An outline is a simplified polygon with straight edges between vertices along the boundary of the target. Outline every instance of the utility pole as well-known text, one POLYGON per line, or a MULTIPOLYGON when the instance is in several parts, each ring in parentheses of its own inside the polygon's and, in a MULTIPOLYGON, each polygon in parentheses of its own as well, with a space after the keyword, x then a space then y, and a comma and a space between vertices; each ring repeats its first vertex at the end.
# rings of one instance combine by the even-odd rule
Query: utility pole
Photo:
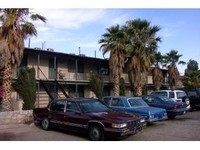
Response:
POLYGON ((42 43, 42 50, 44 50, 46 41, 45 41, 43 42, 42 43))

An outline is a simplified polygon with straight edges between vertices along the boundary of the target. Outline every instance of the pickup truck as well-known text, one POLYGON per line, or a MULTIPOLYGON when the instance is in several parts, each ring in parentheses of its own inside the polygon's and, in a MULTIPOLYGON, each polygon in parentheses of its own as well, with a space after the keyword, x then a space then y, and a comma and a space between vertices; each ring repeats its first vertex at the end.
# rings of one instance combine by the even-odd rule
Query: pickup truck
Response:
POLYGON ((83 132, 88 134, 91 140, 104 140, 105 137, 116 138, 124 137, 125 136, 135 134, 139 131, 141 131, 146 124, 144 117, 133 114, 118 112, 114 111, 110 109, 99 100, 95 99, 77 98, 70 98, 66 99, 52 100, 46 108, 37 108, 33 109, 33 116, 35 123, 40 123, 43 129, 46 130, 50 129, 52 127, 73 131, 79 132, 83 132))

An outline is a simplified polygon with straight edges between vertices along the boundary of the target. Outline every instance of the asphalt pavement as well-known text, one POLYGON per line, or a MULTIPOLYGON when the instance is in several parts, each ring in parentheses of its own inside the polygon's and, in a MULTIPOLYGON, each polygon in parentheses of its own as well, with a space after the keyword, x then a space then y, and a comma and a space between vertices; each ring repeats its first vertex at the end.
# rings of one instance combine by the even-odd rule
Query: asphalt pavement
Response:
MULTIPOLYGON (((171 120, 167 120, 159 122, 154 123, 145 127, 142 132, 139 132, 136 134, 117 141, 200 141, 200 111, 195 111, 193 112, 189 112, 186 114, 182 116, 177 116, 175 119, 171 120)), ((76 133, 64 131, 62 130, 56 130, 56 129, 48 131, 44 131, 40 126, 37 126, 33 123, 29 124, 6 125, 0 125, 0 141, 89 141, 89 138, 85 135, 81 135, 76 133)))

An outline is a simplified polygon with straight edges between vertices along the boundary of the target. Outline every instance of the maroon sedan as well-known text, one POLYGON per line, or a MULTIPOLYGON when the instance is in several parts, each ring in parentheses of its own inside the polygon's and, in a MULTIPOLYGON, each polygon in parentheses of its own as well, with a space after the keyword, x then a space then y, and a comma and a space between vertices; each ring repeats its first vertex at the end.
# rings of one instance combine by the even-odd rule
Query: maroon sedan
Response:
POLYGON ((100 101, 96 99, 90 99, 82 98, 72 99, 68 98, 70 99, 54 100, 50 102, 47 108, 35 108, 33 111, 34 122, 41 123, 43 129, 46 130, 50 129, 52 127, 60 128, 72 131, 89 133, 88 134, 91 140, 104 140, 105 137, 113 138, 117 138, 137 133, 139 131, 146 125, 145 119, 141 116, 136 115, 127 113, 119 112, 114 111, 110 109, 100 101))

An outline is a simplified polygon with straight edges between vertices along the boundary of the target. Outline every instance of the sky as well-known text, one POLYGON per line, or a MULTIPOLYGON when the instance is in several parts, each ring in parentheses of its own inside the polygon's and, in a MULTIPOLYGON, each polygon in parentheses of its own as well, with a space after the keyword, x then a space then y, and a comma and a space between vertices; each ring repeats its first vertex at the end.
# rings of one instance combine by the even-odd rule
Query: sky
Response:
MULTIPOLYGON (((161 29, 157 34, 157 36, 161 36, 162 42, 158 44, 159 46, 158 50, 163 54, 169 53, 172 49, 179 51, 177 52, 183 56, 179 59, 187 62, 191 59, 196 60, 200 64, 200 9, 193 8, 189 8, 185 9, 181 8, 176 9, 172 8, 111 8, 82 8, 84 9, 77 8, 73 9, 69 8, 44 8, 39 9, 31 9, 31 11, 41 14, 47 18, 47 22, 46 24, 39 22, 35 23, 38 33, 38 37, 30 37, 30 47, 32 48, 39 47, 44 49, 51 48, 57 52, 81 54, 91 57, 103 58, 102 53, 99 49, 100 45, 98 42, 102 37, 103 34, 107 32, 106 29, 114 25, 118 24, 122 26, 129 20, 133 20, 138 18, 147 20, 151 22, 151 26, 157 25, 161 27, 161 29)), ((185 69, 188 65, 178 65, 180 74, 183 74, 185 69)), ((28 47, 29 40, 26 40, 25 46, 28 47)))
MULTIPOLYGON (((22 0, 14 1, 16 0, 9 0, 4 4, 0 4, 5 7, 26 7, 30 8, 31 12, 39 13, 47 18, 47 23, 35 22, 34 23, 38 32, 37 37, 30 37, 30 48, 38 47, 43 49, 52 48, 55 52, 72 53, 78 54, 80 53, 90 57, 103 58, 102 52, 99 50, 100 44, 97 42, 102 38, 102 34, 106 33, 106 29, 116 24, 123 25, 129 20, 139 19, 145 19, 151 22, 151 26, 157 25, 161 27, 161 30, 156 35, 161 37, 162 41, 159 45, 158 51, 160 51, 163 55, 169 52, 173 49, 183 56, 179 59, 187 62, 191 59, 196 60, 199 64, 200 68, 200 3, 196 0, 190 0, 190 4, 187 0, 142 0, 138 1, 132 0, 125 0, 121 1, 111 0, 74 0, 69 3, 64 3, 60 0, 54 1, 48 1, 48 3, 42 0, 39 4, 33 0, 26 1, 22 0)), ((188 65, 178 65, 180 74, 184 74, 184 71, 188 65)), ((25 42, 25 46, 29 48, 29 38, 25 42)))

